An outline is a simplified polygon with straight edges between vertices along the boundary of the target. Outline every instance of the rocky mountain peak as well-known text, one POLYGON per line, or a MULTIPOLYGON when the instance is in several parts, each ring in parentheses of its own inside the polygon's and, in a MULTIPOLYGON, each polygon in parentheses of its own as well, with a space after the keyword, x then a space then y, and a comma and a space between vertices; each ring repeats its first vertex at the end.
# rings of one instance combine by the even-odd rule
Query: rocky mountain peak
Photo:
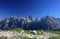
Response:
POLYGON ((5 18, 5 20, 0 21, 0 29, 6 29, 19 28, 23 27, 25 29, 52 29, 50 30, 60 29, 60 17, 59 19, 51 16, 47 16, 40 18, 34 18, 30 16, 24 16, 20 17, 12 16, 13 17, 5 18))

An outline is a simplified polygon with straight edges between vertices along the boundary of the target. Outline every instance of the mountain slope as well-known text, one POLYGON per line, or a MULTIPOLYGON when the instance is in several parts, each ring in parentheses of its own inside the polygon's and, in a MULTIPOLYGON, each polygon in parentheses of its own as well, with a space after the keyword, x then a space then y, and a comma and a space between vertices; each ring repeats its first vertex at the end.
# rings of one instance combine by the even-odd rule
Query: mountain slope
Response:
POLYGON ((60 18, 50 17, 52 16, 47 16, 40 18, 34 18, 30 16, 26 16, 18 17, 13 16, 11 17, 5 18, 4 20, 0 21, 0 29, 4 29, 2 30, 6 29, 10 30, 8 29, 18 28, 29 29, 33 29, 31 30, 35 29, 35 30, 39 29, 43 29, 46 30, 44 29, 51 30, 60 30, 60 18))

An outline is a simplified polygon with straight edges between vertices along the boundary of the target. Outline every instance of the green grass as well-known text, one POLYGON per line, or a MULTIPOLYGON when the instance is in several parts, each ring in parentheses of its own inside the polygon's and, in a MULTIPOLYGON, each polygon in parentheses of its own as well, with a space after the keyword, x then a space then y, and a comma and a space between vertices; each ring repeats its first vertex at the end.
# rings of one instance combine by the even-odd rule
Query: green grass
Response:
POLYGON ((50 30, 45 30, 45 32, 49 32, 57 34, 60 34, 60 31, 56 31, 50 30))
POLYGON ((20 36, 21 39, 38 39, 34 37, 35 38, 24 37, 20 36))
POLYGON ((43 34, 43 30, 37 30, 37 33, 38 35, 43 34))
POLYGON ((52 38, 48 38, 51 39, 60 39, 60 37, 50 37, 52 38))
POLYGON ((19 32, 23 30, 22 28, 15 28, 10 31, 18 31, 19 32))
MULTIPOLYGON (((57 34, 60 34, 60 31, 56 31, 50 30, 36 30, 38 35, 41 34, 43 34, 43 32, 49 32, 57 34)), ((14 31, 18 31, 19 32, 23 30, 23 29, 20 28, 11 29, 14 31)), ((29 33, 32 34, 32 30, 24 30, 25 32, 29 34, 29 33)))
POLYGON ((28 34, 32 34, 32 30, 23 30, 26 31, 24 32, 28 34))
MULTIPOLYGON (((43 30, 36 30, 38 35, 43 34, 43 30)), ((25 32, 29 34, 33 34, 32 30, 24 30, 25 32)))

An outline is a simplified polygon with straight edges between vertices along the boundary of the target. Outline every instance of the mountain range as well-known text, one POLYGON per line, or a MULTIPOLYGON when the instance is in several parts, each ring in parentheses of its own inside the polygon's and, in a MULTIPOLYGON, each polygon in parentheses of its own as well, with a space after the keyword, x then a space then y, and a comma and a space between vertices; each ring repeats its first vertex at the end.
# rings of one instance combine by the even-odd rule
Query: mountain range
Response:
POLYGON ((17 16, 10 16, 12 17, 8 17, 0 21, 0 29, 3 30, 8 30, 16 28, 21 28, 27 30, 36 30, 40 29, 47 30, 60 30, 60 18, 56 18, 51 16, 45 16, 41 18, 36 18, 29 16, 15 17, 17 16))

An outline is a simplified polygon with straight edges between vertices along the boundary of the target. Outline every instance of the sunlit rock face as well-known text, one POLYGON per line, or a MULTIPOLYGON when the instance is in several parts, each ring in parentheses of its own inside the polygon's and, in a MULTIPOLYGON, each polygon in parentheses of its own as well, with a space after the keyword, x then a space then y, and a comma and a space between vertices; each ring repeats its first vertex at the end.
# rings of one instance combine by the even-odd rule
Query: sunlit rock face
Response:
POLYGON ((0 21, 0 29, 10 29, 17 28, 30 29, 34 30, 39 29, 43 29, 46 30, 44 29, 53 30, 60 30, 60 18, 56 18, 51 16, 47 16, 40 18, 36 18, 29 16, 15 17, 17 16, 10 16, 12 17, 8 17, 0 21))

